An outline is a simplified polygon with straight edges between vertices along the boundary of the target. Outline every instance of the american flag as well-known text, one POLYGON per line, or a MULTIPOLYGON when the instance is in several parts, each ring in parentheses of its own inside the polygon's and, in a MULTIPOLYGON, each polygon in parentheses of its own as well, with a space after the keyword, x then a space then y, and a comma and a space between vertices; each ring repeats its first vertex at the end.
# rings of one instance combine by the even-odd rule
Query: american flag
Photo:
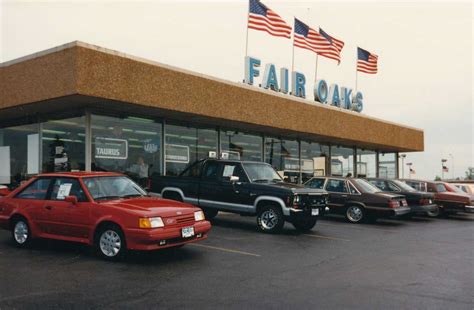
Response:
POLYGON ((445 172, 449 172, 449 171, 448 167, 444 166, 442 166, 442 171, 445 172))
POLYGON ((366 73, 371 74, 376 74, 377 72, 378 66, 377 61, 378 63, 378 56, 358 47, 358 48, 357 71, 366 73))
POLYGON ((414 169, 410 167, 409 169, 409 173, 412 174, 416 174, 416 173, 414 169))
POLYGON ((335 47, 335 50, 333 50, 327 53, 321 54, 321 55, 334 60, 338 61, 338 65, 339 64, 341 60, 341 56, 340 54, 344 46, 344 42, 333 37, 328 34, 320 28, 319 29, 319 33, 328 40, 331 44, 331 45, 335 47))
POLYGON ((312 51, 316 53, 327 57, 326 54, 337 54, 338 52, 335 46, 322 35, 304 23, 299 20, 295 18, 294 33, 294 46, 295 46, 312 51))
POLYGON ((281 37, 290 38, 292 29, 280 16, 273 11, 257 0, 250 0, 249 7, 248 28, 256 30, 264 31, 274 36, 281 37))

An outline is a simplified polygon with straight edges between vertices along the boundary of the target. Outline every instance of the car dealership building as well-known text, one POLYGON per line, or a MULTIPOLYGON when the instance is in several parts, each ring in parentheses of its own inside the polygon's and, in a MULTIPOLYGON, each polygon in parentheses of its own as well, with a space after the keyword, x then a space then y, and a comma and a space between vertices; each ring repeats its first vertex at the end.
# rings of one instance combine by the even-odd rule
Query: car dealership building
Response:
POLYGON ((72 43, 0 64, 0 183, 13 186, 39 172, 87 170, 115 171, 127 173, 145 183, 152 173, 177 175, 190 163, 198 159, 216 155, 243 160, 264 161, 271 164, 290 182, 303 182, 312 176, 331 175, 339 176, 398 177, 398 152, 424 151, 424 131, 365 116, 359 113, 240 83, 235 83, 183 70, 80 42, 72 43))

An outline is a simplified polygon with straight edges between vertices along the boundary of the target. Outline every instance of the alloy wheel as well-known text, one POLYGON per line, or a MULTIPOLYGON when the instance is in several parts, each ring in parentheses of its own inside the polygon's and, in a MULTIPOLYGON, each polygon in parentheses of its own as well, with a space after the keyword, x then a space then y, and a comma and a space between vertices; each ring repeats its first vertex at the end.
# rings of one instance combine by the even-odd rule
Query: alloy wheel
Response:
POLYGON ((115 257, 120 251, 122 246, 122 242, 120 237, 118 233, 113 230, 107 230, 102 233, 102 234, 99 241, 100 243, 100 249, 103 254, 108 257, 115 257))
POLYGON ((348 208, 346 212, 347 218, 352 222, 358 222, 362 220, 363 216, 363 212, 361 208, 357 206, 352 206, 348 208))
POLYGON ((28 240, 29 235, 29 231, 28 226, 24 221, 20 220, 15 224, 13 233, 15 241, 19 244, 22 245, 28 240))
POLYGON ((261 215, 261 224, 264 229, 270 230, 274 228, 277 225, 278 221, 278 216, 273 209, 267 209, 269 210, 265 210, 261 215))

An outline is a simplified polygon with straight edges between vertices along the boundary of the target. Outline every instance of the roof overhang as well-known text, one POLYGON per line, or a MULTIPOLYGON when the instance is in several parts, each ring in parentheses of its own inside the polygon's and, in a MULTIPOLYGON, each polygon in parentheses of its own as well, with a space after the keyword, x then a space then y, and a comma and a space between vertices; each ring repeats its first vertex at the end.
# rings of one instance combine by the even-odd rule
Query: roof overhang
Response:
POLYGON ((80 42, 73 42, 68 44, 1 64, 0 71, 0 121, 39 113, 87 107, 173 118, 178 120, 198 122, 303 139, 316 139, 322 142, 338 143, 383 151, 424 151, 424 134, 422 130, 404 126, 321 104, 238 83, 234 83, 175 68, 80 42))

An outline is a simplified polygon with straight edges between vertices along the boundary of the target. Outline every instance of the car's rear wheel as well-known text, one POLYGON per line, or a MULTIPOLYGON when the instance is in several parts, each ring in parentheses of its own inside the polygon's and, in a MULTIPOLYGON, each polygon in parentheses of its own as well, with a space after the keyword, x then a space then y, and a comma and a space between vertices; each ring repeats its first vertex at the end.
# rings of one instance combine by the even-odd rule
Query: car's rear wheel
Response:
POLYGON ((270 206, 266 206, 260 209, 257 216, 257 223, 261 231, 268 233, 277 233, 281 231, 284 225, 285 220, 282 212, 280 208, 271 204, 270 206))
POLYGON ((308 219, 296 220, 292 222, 293 226, 299 231, 303 232, 307 232, 311 231, 314 226, 316 225, 317 221, 316 217, 312 219, 308 219))
POLYGON ((346 219, 350 222, 353 223, 360 223, 366 220, 366 212, 364 208, 360 206, 356 205, 352 205, 348 207, 347 208, 345 214, 346 219))
POLYGON ((204 209, 203 210, 206 220, 211 220, 215 218, 218 214, 219 211, 218 210, 210 209, 206 209, 208 208, 204 209))
POLYGON ((30 244, 31 238, 31 230, 27 220, 21 217, 19 217, 13 221, 12 228, 12 238, 14 242, 17 247, 26 247, 30 244))
POLYGON ((100 228, 96 236, 96 249, 99 256, 104 259, 109 260, 118 260, 124 257, 127 250, 126 241, 125 237, 121 229, 117 225, 111 224, 107 224, 100 228))

